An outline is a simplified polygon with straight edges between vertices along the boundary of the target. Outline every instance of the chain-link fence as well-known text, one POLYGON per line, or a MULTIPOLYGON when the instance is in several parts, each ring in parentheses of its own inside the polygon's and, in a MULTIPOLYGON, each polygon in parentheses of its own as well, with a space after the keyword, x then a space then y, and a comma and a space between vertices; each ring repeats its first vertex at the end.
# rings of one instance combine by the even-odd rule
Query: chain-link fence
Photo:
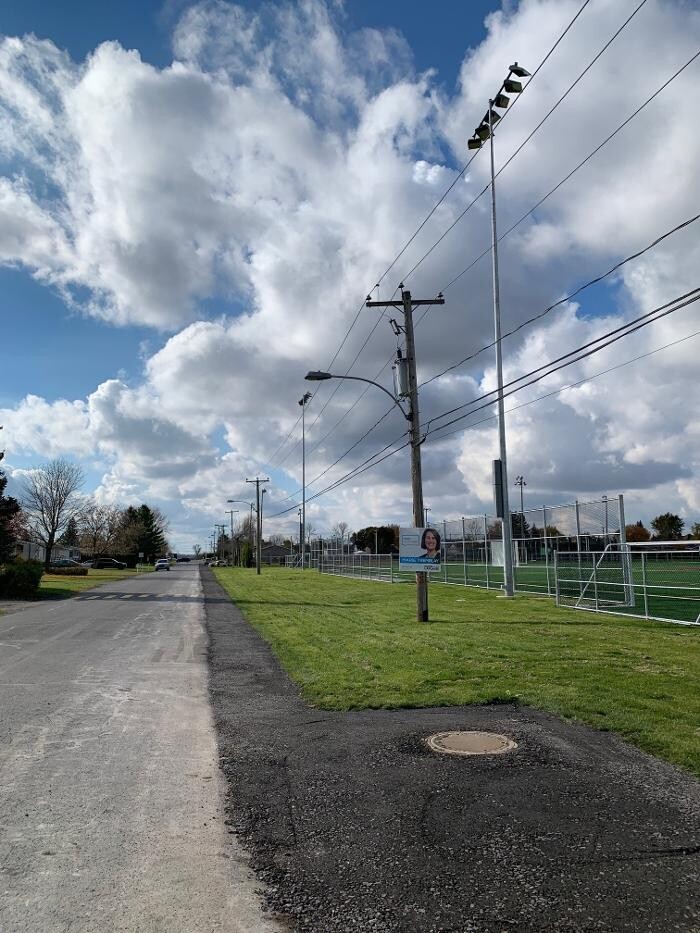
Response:
MULTIPOLYGON (((548 506, 511 513, 513 545, 514 583, 515 591, 554 596, 556 588, 555 555, 561 553, 602 550, 611 545, 624 544, 624 504, 621 496, 555 506, 548 506)), ((442 564, 440 572, 431 573, 431 582, 501 589, 504 583, 502 521, 493 514, 463 517, 456 521, 443 521, 436 526, 442 535, 442 564)), ((404 573, 398 577, 409 578, 409 573, 404 573)))
POLYGON ((556 558, 556 604, 585 610, 628 615, 685 624, 700 624, 700 541, 625 546, 620 548, 613 546, 601 552, 574 552, 558 554, 556 558))

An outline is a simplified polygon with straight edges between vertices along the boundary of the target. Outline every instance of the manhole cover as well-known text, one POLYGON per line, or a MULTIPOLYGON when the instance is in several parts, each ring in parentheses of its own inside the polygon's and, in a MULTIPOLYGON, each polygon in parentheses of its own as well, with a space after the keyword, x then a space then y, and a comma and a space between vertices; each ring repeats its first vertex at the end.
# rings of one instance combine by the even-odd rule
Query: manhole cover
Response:
POLYGON ((425 742, 432 751, 443 754, 461 755, 465 756, 502 754, 517 748, 517 744, 505 735, 476 731, 451 731, 438 733, 428 737, 425 742))

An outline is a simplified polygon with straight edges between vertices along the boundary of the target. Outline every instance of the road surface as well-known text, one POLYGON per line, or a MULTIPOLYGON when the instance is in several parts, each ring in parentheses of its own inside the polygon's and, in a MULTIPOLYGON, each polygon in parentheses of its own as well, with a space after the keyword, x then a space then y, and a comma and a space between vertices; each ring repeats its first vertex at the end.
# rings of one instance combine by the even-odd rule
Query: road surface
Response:
POLYGON ((42 604, 0 618, 0 929, 6 933, 88 933, 172 931, 226 931, 266 933, 282 928, 260 909, 257 883, 225 822, 217 746, 208 699, 203 604, 198 566, 190 564, 104 586, 71 600, 42 604))

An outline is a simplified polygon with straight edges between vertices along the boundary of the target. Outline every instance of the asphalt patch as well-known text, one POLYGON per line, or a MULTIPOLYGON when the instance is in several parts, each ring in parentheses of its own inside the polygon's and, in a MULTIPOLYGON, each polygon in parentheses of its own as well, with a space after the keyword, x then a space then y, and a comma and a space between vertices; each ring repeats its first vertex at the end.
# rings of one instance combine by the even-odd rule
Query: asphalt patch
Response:
POLYGON ((293 931, 320 933, 488 933, 510 931, 700 931, 700 784, 689 776, 613 737, 538 711, 510 704, 387 711, 326 712, 307 705, 270 650, 233 604, 222 601, 222 589, 207 568, 201 568, 209 637, 210 687, 223 770, 228 783, 227 824, 247 845, 269 909, 293 931), (459 757, 433 754, 425 745, 427 735, 450 730, 480 730, 508 735, 519 747, 506 755, 459 757))

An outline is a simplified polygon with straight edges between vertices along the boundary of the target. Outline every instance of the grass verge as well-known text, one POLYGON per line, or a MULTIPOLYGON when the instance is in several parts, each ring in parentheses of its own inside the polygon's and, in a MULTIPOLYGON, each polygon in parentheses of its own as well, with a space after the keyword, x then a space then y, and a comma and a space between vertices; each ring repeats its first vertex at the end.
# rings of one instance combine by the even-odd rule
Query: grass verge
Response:
POLYGON ((104 570, 89 568, 87 576, 79 576, 75 577, 45 573, 42 577, 37 597, 39 599, 56 599, 67 598, 77 595, 84 590, 93 588, 102 584, 131 578, 137 574, 135 570, 104 569, 104 570))
POLYGON ((293 570, 266 568, 259 578, 254 571, 219 567, 213 572, 249 621, 264 636, 309 703, 327 709, 416 707, 516 701, 617 733, 643 749, 700 774, 700 629, 558 609, 550 600, 534 597, 500 600, 493 592, 437 585, 430 586, 430 625, 415 622, 415 591, 411 585, 372 583, 293 570))

